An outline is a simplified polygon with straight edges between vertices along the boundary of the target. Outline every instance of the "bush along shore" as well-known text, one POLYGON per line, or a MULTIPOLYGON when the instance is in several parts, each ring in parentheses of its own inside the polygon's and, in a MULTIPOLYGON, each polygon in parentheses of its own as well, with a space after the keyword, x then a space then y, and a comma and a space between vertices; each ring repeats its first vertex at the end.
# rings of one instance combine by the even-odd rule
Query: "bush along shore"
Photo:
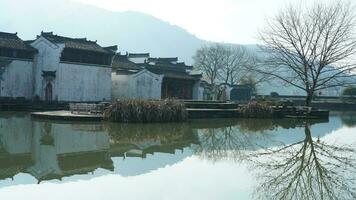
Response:
POLYGON ((240 116, 244 118, 273 118, 274 116, 274 111, 271 105, 268 105, 268 103, 260 102, 250 102, 245 106, 240 109, 240 116))
MULTIPOLYGON (((254 101, 250 102, 246 105, 233 104, 237 109, 232 109, 228 107, 224 108, 211 108, 212 103, 202 103, 208 107, 196 108, 194 107, 192 102, 186 104, 182 101, 170 99, 166 100, 153 101, 145 100, 122 100, 114 102, 104 110, 103 115, 104 120, 113 122, 132 123, 143 123, 166 122, 184 122, 189 119, 210 118, 263 118, 267 119, 274 118, 289 118, 320 119, 328 118, 330 112, 316 110, 306 107, 301 107, 301 108, 289 105, 279 105, 274 102, 264 101, 254 101)), ((222 106, 229 106, 231 105, 222 103, 222 106)), ((202 104, 201 102, 195 102, 198 104, 202 104)), ((214 105, 220 103, 214 103, 214 105)))
POLYGON ((278 103, 266 101, 251 101, 246 105, 241 105, 235 102, 206 102, 198 101, 194 102, 190 101, 186 102, 178 100, 169 99, 167 100, 122 100, 111 103, 87 104, 80 103, 79 105, 73 104, 69 106, 69 111, 63 111, 35 112, 30 115, 39 118, 52 119, 75 120, 102 120, 121 123, 144 123, 167 122, 184 122, 190 119, 223 118, 287 118, 310 119, 320 119, 325 120, 329 118, 329 110, 318 110, 310 107, 294 106, 289 103, 278 103))
POLYGON ((168 99, 166 100, 157 101, 139 100, 123 100, 117 101, 113 103, 104 111, 103 116, 105 120, 114 122, 135 123, 142 123, 165 122, 182 122, 187 121, 188 117, 188 113, 184 103, 177 100, 168 99))

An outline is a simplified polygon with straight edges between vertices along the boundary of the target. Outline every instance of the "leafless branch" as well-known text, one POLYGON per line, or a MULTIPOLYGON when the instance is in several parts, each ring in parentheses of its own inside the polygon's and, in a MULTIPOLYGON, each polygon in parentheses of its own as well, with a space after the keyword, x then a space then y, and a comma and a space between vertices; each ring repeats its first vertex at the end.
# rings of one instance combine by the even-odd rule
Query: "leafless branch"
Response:
POLYGON ((299 6, 290 6, 274 18, 268 22, 267 28, 261 32, 260 37, 263 44, 262 49, 267 55, 260 64, 259 72, 268 75, 268 74, 300 89, 304 90, 307 94, 306 104, 310 105, 312 96, 316 91, 330 87, 335 87, 335 79, 339 85, 352 83, 356 84, 356 80, 349 81, 356 73, 356 64, 354 55, 356 54, 356 22, 351 3, 344 3, 340 2, 328 4, 319 3, 309 8, 304 9, 299 6))

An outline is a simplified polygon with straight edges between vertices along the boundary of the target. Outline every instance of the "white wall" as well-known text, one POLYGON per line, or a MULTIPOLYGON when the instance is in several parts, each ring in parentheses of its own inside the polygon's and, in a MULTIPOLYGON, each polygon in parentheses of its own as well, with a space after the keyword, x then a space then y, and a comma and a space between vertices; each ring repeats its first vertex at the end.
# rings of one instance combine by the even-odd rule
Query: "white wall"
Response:
POLYGON ((161 91, 163 76, 154 74, 146 70, 143 70, 138 73, 130 75, 123 75, 112 73, 112 89, 113 99, 161 99, 161 91))
MULTIPOLYGON (((30 45, 38 50, 38 54, 35 56, 34 79, 34 96, 39 96, 41 100, 45 100, 45 95, 44 91, 46 84, 46 82, 42 76, 42 71, 58 71, 61 53, 64 48, 64 44, 53 44, 43 37, 40 37, 30 45)), ((58 87, 59 83, 57 77, 55 78, 53 84, 53 93, 52 95, 54 99, 58 96, 58 87)))
POLYGON ((123 99, 129 99, 131 98, 128 93, 129 89, 128 85, 129 83, 129 75, 124 75, 116 74, 116 72, 112 72, 112 100, 123 99))
POLYGON ((230 101, 231 99, 231 91, 233 88, 229 86, 226 86, 225 93, 226 97, 227 98, 225 99, 230 101))
POLYGON ((131 58, 130 57, 128 58, 131 62, 138 63, 144 63, 144 61, 149 57, 145 57, 131 58))
POLYGON ((203 100, 203 94, 204 88, 201 88, 200 85, 200 81, 198 81, 194 84, 192 92, 192 98, 195 100, 203 100))
POLYGON ((161 92, 163 76, 157 75, 145 70, 142 71, 134 75, 132 75, 132 79, 130 80, 129 85, 132 98, 133 97, 140 99, 161 99, 161 92))
POLYGON ((42 37, 40 37, 30 45, 39 50, 35 59, 35 63, 34 75, 35 73, 34 96, 38 95, 42 101, 46 98, 44 93, 46 82, 42 76, 42 71, 56 71, 56 78, 52 81, 53 89, 52 96, 54 101, 70 101, 77 102, 104 101, 102 100, 111 101, 111 67, 95 65, 85 64, 68 63, 60 62, 61 53, 65 47, 64 44, 54 44, 42 37))
POLYGON ((33 81, 33 61, 29 60, 13 60, 9 65, 5 67, 5 70, 2 76, 3 80, 0 79, 0 96, 3 97, 25 97, 26 99, 30 99, 32 98, 33 88, 32 89, 33 81))
POLYGON ((99 67, 95 65, 84 65, 68 63, 60 63, 57 73, 57 97, 58 101, 74 101, 78 102, 83 101, 111 101, 111 67, 99 67))

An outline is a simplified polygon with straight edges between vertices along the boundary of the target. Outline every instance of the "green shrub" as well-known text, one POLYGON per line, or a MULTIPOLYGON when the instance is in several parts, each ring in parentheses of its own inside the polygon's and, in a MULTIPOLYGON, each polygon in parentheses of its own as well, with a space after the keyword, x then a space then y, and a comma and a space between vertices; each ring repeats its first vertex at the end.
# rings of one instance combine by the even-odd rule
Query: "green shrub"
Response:
POLYGON ((270 95, 270 97, 274 98, 278 98, 279 96, 280 95, 276 92, 271 92, 270 95))
POLYGON ((345 88, 342 93, 342 95, 347 96, 356 96, 356 87, 348 86, 350 87, 345 88))
POLYGON ((175 100, 150 101, 146 100, 124 100, 122 101, 118 101, 114 103, 110 106, 104 111, 104 119, 111 121, 120 122, 126 122, 142 123, 155 122, 175 122, 186 121, 188 117, 187 111, 183 102, 175 100))

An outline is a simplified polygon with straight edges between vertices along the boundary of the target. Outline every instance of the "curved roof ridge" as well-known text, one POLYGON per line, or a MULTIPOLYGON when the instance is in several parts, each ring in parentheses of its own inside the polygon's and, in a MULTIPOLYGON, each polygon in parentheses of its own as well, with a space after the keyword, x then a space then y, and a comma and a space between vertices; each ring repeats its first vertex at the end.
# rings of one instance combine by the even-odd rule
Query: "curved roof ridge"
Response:
POLYGON ((53 32, 43 32, 42 30, 41 35, 43 37, 54 43, 64 43, 67 49, 68 48, 81 50, 92 51, 102 53, 112 54, 114 52, 113 51, 101 46, 97 44, 97 40, 93 41, 89 40, 85 37, 86 38, 73 38, 64 36, 56 35, 58 34, 53 34, 53 32))

